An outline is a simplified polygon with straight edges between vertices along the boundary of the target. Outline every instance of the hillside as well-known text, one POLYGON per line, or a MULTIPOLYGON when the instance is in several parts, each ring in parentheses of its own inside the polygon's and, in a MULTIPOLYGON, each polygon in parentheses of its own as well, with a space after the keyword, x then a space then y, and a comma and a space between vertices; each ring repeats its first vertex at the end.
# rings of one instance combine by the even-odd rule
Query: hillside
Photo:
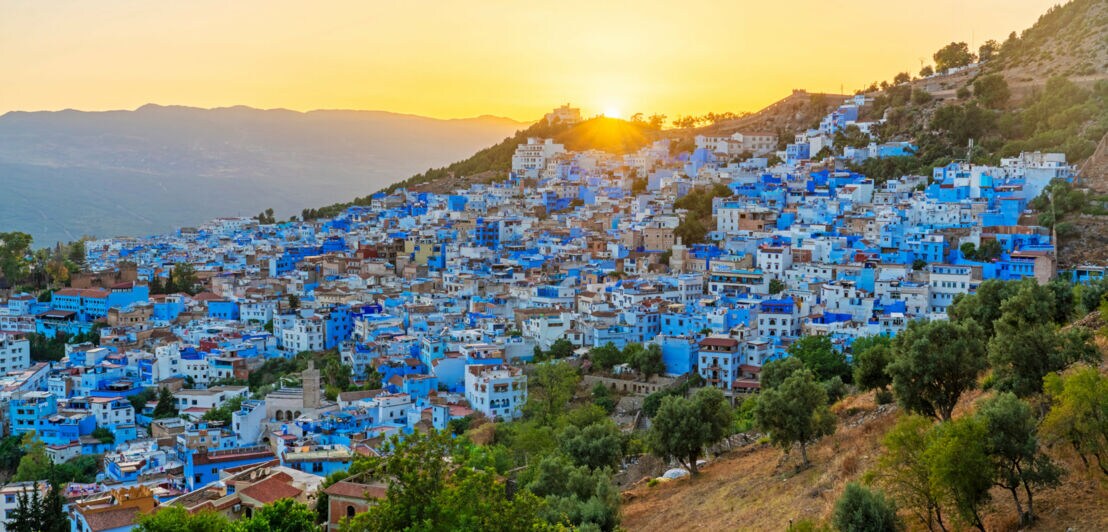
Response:
MULTIPOLYGON (((722 135, 742 131, 763 131, 792 133, 818 124, 819 119, 844 100, 844 96, 794 91, 792 94, 755 113, 694 128, 656 129, 644 123, 600 116, 572 125, 536 123, 497 144, 484 149, 465 159, 440 168, 434 168, 388 187, 388 191, 403 187, 419 191, 446 192, 473 182, 488 182, 504 176, 510 169, 512 155, 516 147, 530 137, 552 138, 571 151, 598 150, 616 154, 631 153, 659 139, 671 139, 677 149, 689 150, 696 135, 722 135)), ((369 199, 357 197, 354 201, 313 210, 310 214, 321 216, 338 212, 341 208, 369 199)))
MULTIPOLYGON (((627 530, 785 530, 789 524, 804 520, 825 521, 830 518, 835 503, 847 483, 861 480, 866 471, 874 466, 882 450, 880 439, 895 423, 901 411, 894 405, 876 406, 872 394, 846 398, 835 407, 839 425, 835 434, 808 448, 813 466, 798 473, 794 470, 799 458, 784 456, 781 450, 762 443, 750 444, 722 454, 705 467, 701 476, 692 480, 683 479, 649 486, 643 481, 623 493, 622 523, 627 530)), ((1026 530, 1108 530, 1108 486, 1084 470, 1079 460, 1065 453, 1051 451, 1051 455, 1069 472, 1060 487, 1036 494, 1035 502, 1039 520, 1026 530)), ((997 489, 985 519, 989 531, 1017 530, 1012 501, 997 489)), ((910 516, 904 515, 910 530, 927 530, 910 516)), ((983 395, 979 392, 962 399, 962 409, 983 395)))
MULTIPOLYGON (((384 188, 387 192, 402 187, 415 191, 446 193, 472 183, 486 183, 505 178, 511 167, 511 160, 517 146, 527 141, 529 137, 552 138, 572 151, 598 150, 619 154, 632 152, 662 137, 666 133, 655 129, 644 123, 600 116, 589 119, 576 124, 548 124, 544 121, 540 121, 491 146, 482 149, 471 156, 442 167, 432 168, 384 188)), ((366 203, 371 199, 369 195, 346 202, 333 204, 318 208, 304 210, 303 215, 308 218, 333 216, 349 206, 366 203)))
POLYGON ((522 127, 522 123, 494 117, 446 120, 384 112, 334 110, 303 112, 236 107, 216 109, 147 105, 133 111, 84 112, 71 110, 55 112, 13 112, 0 116, 0 177, 10 193, 0 196, 0 227, 31 233, 41 245, 91 234, 100 236, 139 235, 168 231, 178 226, 193 225, 218 216, 253 214, 272 207, 281 218, 297 212, 305 205, 335 201, 362 190, 380 188, 428 163, 441 163, 457 159, 522 127), (58 210, 56 205, 77 206, 58 210))
POLYGON ((771 104, 757 112, 729 120, 722 121, 698 129, 695 134, 724 135, 742 131, 747 132, 795 133, 817 126, 820 119, 848 98, 847 96, 821 93, 811 93, 801 90, 796 90, 788 96, 771 104))
POLYGON ((1034 25, 1021 33, 1016 40, 1014 32, 1002 46, 1000 56, 989 65, 988 71, 1001 71, 1012 81, 1023 83, 1039 83, 1053 76, 1064 76, 1083 81, 1105 78, 1108 70, 1108 4, 1101 0, 1074 0, 1063 6, 1054 6, 1042 15, 1034 25))

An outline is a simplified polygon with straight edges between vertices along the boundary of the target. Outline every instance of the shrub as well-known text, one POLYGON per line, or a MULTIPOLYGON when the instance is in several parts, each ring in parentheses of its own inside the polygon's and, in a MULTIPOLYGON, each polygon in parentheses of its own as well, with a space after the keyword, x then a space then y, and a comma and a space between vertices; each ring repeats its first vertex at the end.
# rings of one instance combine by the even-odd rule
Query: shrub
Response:
POLYGON ((868 489, 856 483, 849 483, 836 504, 832 519, 835 529, 845 532, 881 532, 890 531, 894 532, 899 529, 901 525, 896 513, 896 509, 893 503, 885 498, 882 492, 868 489))

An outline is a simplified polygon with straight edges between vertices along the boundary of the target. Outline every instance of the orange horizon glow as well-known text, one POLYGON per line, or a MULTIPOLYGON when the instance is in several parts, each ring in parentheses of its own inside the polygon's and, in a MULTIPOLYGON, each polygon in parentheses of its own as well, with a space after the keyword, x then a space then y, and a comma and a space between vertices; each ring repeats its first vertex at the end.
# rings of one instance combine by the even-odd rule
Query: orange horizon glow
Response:
POLYGON ((614 114, 624 118, 636 113, 677 115, 755 111, 799 88, 815 92, 846 93, 904 71, 915 74, 937 48, 951 41, 968 41, 973 49, 989 38, 1001 41, 1012 31, 1022 31, 1059 0, 941 0, 931 3, 860 0, 844 3, 804 0, 791 2, 693 1, 590 2, 569 0, 553 4, 499 0, 463 4, 450 2, 323 2, 310 5, 284 1, 151 3, 107 0, 83 3, 7 2, 0 17, 0 111, 77 109, 88 110, 133 109, 148 103, 210 107, 242 105, 261 108, 382 110, 441 118, 495 115, 531 122, 564 102, 581 108, 586 116, 614 114))

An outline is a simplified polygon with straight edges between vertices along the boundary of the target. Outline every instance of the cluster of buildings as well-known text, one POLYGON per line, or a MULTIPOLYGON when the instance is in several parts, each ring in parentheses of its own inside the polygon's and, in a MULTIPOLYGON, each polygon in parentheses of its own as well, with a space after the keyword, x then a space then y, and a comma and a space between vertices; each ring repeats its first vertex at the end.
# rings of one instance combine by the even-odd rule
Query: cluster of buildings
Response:
MULTIPOLYGON (((406 191, 374 195, 369 205, 351 207, 332 219, 266 224, 247 218, 227 218, 164 235, 96 240, 86 243, 88 270, 46 301, 19 293, 0 304, 0 413, 7 434, 36 433, 57 463, 85 454, 103 454, 104 468, 94 485, 71 486, 71 511, 84 530, 104 530, 157 503, 240 516, 279 497, 310 500, 326 475, 347 468, 357 454, 373 454, 387 436, 447 427, 451 420, 478 414, 503 421, 520 417, 529 392, 526 365, 560 339, 568 339, 579 354, 604 344, 657 343, 668 377, 696 373, 731 395, 757 390, 759 369, 803 335, 827 335, 843 348, 860 336, 898 333, 912 319, 942 319, 953 300, 988 279, 1053 278, 1057 274, 1050 232, 1026 223, 1026 206, 1051 179, 1070 179, 1073 171, 1057 154, 1025 154, 994 167, 954 162, 927 176, 906 176, 880 183, 858 173, 813 167, 808 159, 818 143, 856 118, 860 100, 839 108, 785 151, 782 164, 767 165, 778 139, 758 132, 698 140, 696 151, 673 156, 665 140, 623 157, 596 151, 572 152, 548 139, 530 139, 516 150, 510 179, 441 193, 406 191), (380 386, 335 389, 314 365, 260 390, 243 386, 269 360, 333 349, 358 384, 380 377, 380 386), (707 242, 683 242, 679 235, 685 212, 674 204, 695 188, 725 185, 731 194, 714 198, 707 242), (32 363, 26 333, 74 335, 98 331, 100 343, 69 344, 61 361, 32 363), (193 266, 201 293, 150 293, 184 263, 193 266), (962 244, 998 243, 999 254, 979 262, 962 256, 962 244), (170 390, 178 416, 159 417, 149 390, 170 390), (230 423, 205 420, 205 413, 232 408, 230 423)), ((362 493, 384 493, 380 485, 351 481, 328 487, 336 519, 365 508, 362 493)), ((1073 273, 1082 280, 1103 275, 1103 268, 1087 267, 1073 273)), ((547 120, 575 120, 572 109, 562 108, 547 120)))

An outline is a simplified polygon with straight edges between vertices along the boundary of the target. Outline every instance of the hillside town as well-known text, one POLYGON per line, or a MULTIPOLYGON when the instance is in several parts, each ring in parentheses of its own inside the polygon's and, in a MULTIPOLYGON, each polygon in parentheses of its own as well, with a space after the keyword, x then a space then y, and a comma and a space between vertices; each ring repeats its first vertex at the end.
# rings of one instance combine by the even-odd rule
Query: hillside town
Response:
MULTIPOLYGON (((619 398, 637 398, 693 378, 733 399, 758 392, 762 365, 786 356, 790 345, 805 336, 825 336, 847 354, 854 339, 899 334, 914 320, 944 320, 954 299, 990 279, 1046 282, 1061 276, 1076 283, 1104 277, 1103 264, 1061 269, 1050 229, 1039 226, 1029 206, 1054 180, 1073 181, 1076 173, 1063 154, 1033 152, 1002 159, 997 167, 954 161, 927 174, 878 181, 847 169, 845 163, 909 155, 917 148, 908 142, 876 142, 820 157, 846 127, 866 135, 875 123, 859 121, 867 97, 852 97, 809 130, 786 140, 764 130, 695 138, 694 150, 681 152, 662 139, 628 155, 568 150, 553 139, 533 138, 517 147, 508 176, 441 194, 398 189, 329 219, 281 221, 246 217, 223 218, 163 235, 86 241, 85 269, 49 295, 14 293, 0 304, 0 410, 4 434, 39 440, 55 465, 93 454, 102 456, 94 481, 65 486, 69 514, 77 531, 126 530, 154 506, 178 506, 190 512, 211 510, 236 520, 282 498, 309 504, 327 495, 331 530, 385 494, 387 485, 356 476, 325 486, 326 476, 348 469, 357 456, 377 455, 391 436, 452 429, 466 420, 510 421, 523 417, 534 368, 558 357, 582 368, 588 386, 600 383, 619 398), (598 348, 636 346, 655 359, 600 367, 587 355, 598 348), (56 360, 31 355, 34 342, 66 339, 56 360)), ((640 428, 634 401, 621 401, 612 416, 624 431, 640 428)), ((17 495, 47 486, 22 481, 5 485, 4 513, 14 509, 17 495)), ((544 117, 547 122, 580 122, 580 111, 565 105, 544 117)))

